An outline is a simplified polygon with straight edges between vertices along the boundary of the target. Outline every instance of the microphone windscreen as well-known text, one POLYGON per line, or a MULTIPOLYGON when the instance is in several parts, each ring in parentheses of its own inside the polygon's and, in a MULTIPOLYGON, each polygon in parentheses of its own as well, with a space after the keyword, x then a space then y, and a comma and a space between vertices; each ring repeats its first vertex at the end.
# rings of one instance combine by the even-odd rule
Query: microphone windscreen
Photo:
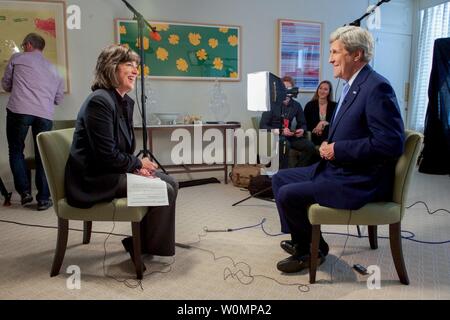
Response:
POLYGON ((160 40, 161 42, 161 36, 158 32, 154 31, 151 31, 150 34, 150 38, 154 40, 159 42, 160 40))

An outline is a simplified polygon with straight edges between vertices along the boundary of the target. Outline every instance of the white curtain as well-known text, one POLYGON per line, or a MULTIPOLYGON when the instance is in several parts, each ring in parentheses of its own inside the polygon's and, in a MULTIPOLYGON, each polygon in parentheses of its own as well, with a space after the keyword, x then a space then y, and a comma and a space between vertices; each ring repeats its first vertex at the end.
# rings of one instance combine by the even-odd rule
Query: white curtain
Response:
POLYGON ((450 35, 450 1, 445 3, 426 9, 420 11, 420 31, 418 47, 418 53, 415 74, 415 78, 413 90, 413 97, 411 109, 411 115, 410 128, 422 132, 424 131, 424 124, 428 102, 428 87, 432 64, 433 48, 435 39, 449 37, 450 35))

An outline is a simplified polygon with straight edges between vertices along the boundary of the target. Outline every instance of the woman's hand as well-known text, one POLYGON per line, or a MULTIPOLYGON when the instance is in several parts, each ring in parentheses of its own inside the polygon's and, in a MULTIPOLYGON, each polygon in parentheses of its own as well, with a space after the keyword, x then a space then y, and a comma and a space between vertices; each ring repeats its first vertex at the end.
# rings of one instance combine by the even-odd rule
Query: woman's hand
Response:
POLYGON ((135 172, 138 175, 146 177, 151 177, 155 176, 152 174, 155 172, 152 172, 146 169, 140 169, 135 172))
POLYGON ((323 132, 322 125, 321 127, 320 122, 312 131, 312 133, 316 134, 317 136, 321 136, 323 132))
POLYGON ((321 136, 323 133, 324 129, 329 123, 326 121, 320 121, 317 125, 313 130, 312 132, 318 136, 321 136))
POLYGON ((140 169, 145 169, 150 172, 152 173, 158 169, 158 165, 150 160, 150 159, 146 157, 141 159, 142 168, 140 169))

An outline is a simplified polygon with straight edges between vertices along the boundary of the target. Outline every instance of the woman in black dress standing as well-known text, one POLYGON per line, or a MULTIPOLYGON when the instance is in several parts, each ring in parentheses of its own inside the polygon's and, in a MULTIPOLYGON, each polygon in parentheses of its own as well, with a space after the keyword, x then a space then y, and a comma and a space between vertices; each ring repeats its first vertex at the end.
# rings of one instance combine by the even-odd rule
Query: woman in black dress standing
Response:
POLYGON ((308 131, 312 133, 311 137, 314 144, 319 146, 327 138, 329 126, 336 104, 333 100, 332 95, 332 85, 330 81, 325 80, 320 83, 311 101, 306 104, 304 112, 307 124, 308 131))

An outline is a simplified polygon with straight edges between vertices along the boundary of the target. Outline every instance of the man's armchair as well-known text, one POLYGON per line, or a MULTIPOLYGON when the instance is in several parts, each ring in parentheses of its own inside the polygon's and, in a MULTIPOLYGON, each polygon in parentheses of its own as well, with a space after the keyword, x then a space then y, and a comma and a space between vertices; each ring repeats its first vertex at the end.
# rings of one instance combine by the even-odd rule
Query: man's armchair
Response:
MULTIPOLYGON (((405 212, 405 203, 411 178, 423 140, 423 136, 419 133, 406 129, 405 150, 396 163, 392 202, 379 202, 369 203, 357 210, 346 210, 323 207, 317 204, 313 204, 308 211, 309 220, 312 225, 312 234, 311 257, 318 257, 320 233, 321 225, 326 224, 351 225, 368 225, 370 247, 373 249, 378 249, 377 236, 377 226, 389 224, 389 235, 391 251, 397 273, 402 284, 409 284, 409 280, 403 257, 401 238, 401 221, 405 212)), ((311 259, 310 266, 310 283, 315 283, 317 264, 317 259, 311 259)))

